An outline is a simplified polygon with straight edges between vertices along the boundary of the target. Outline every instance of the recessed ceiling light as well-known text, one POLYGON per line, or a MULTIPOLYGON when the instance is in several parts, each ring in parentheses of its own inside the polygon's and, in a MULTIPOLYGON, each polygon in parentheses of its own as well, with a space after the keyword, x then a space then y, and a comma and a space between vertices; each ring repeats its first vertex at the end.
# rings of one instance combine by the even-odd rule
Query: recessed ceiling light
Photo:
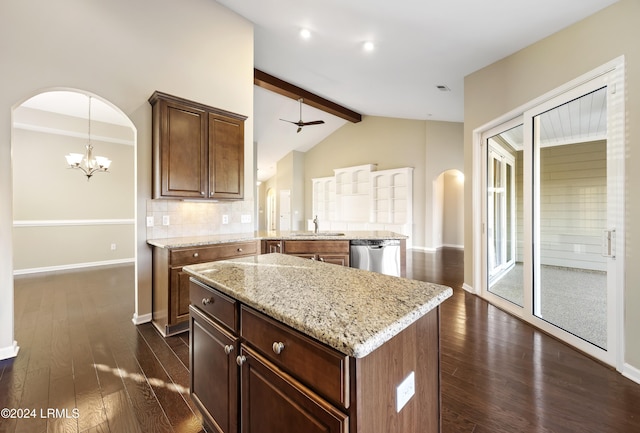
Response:
POLYGON ((374 50, 375 48, 375 47, 374 43, 370 41, 366 41, 365 43, 364 41, 363 47, 364 51, 370 52, 374 50))
POLYGON ((304 28, 300 30, 300 36, 304 39, 309 39, 311 36, 311 32, 309 29, 305 28, 304 28))

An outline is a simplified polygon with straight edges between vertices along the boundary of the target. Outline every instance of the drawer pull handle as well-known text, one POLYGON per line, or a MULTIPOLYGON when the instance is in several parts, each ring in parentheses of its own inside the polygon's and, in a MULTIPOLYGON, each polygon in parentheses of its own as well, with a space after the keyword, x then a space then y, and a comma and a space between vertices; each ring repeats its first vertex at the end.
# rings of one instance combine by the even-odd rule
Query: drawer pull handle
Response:
POLYGON ((240 355, 236 357, 236 362, 238 366, 242 366, 246 360, 246 357, 242 355, 240 355))
POLYGON ((235 348, 231 345, 225 345, 224 349, 225 353, 225 354, 229 355, 233 350, 235 348))
POLYGON ((198 254, 197 252, 193 254, 193 257, 197 257, 195 258, 199 257, 199 252, 198 254))
POLYGON ((203 306, 205 306, 209 304, 214 302, 214 298, 203 298, 202 301, 201 300, 203 306))
POLYGON ((242 248, 238 248, 237 251, 238 252, 243 252, 243 249, 242 248))
POLYGON ((279 355, 283 351, 285 347, 284 343, 280 342, 274 342, 272 346, 272 349, 275 354, 279 355))

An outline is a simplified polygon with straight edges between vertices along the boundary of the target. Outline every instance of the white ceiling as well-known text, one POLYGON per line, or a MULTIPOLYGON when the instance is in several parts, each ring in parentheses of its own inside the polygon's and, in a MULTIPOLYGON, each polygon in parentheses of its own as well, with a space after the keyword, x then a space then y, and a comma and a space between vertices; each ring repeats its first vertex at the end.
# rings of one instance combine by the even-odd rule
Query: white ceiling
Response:
MULTIPOLYGON (((323 0, 216 0, 254 23, 255 67, 263 71, 364 115, 463 122, 463 84, 465 76, 564 28, 611 4, 617 0, 451 0, 323 0), (312 37, 305 40, 298 35, 301 28, 309 28, 312 37), (368 53, 362 49, 365 41, 372 41, 376 48, 368 53), (445 93, 437 89, 437 85, 445 85, 451 90, 445 93)), ((297 101, 287 104, 279 98, 271 99, 272 93, 255 88, 254 139, 258 145, 258 178, 263 180, 278 159, 294 149, 305 150, 341 125, 326 121, 334 116, 317 114, 307 105, 303 110, 304 120, 324 119, 328 124, 306 128, 296 136, 294 125, 289 125, 292 135, 276 119, 282 117, 298 120, 297 101)))

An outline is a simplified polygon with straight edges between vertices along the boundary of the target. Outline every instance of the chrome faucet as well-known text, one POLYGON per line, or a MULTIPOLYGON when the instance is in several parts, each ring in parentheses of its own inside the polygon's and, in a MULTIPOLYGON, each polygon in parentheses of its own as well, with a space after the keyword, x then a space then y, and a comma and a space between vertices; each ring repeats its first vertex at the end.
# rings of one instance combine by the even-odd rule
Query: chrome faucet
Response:
POLYGON ((319 223, 317 215, 316 215, 312 222, 313 222, 314 226, 314 233, 318 234, 319 224, 319 223))

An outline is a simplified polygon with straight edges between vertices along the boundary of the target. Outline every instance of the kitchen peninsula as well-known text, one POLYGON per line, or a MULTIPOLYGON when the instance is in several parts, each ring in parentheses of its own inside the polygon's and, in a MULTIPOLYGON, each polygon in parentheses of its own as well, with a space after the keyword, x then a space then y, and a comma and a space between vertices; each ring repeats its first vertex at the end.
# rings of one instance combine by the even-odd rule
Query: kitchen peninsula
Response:
POLYGON ((186 266, 183 271, 190 275, 190 338, 191 394, 212 430, 227 433, 247 432, 418 433, 440 432, 439 304, 453 294, 449 287, 323 263, 276 253, 186 266))

